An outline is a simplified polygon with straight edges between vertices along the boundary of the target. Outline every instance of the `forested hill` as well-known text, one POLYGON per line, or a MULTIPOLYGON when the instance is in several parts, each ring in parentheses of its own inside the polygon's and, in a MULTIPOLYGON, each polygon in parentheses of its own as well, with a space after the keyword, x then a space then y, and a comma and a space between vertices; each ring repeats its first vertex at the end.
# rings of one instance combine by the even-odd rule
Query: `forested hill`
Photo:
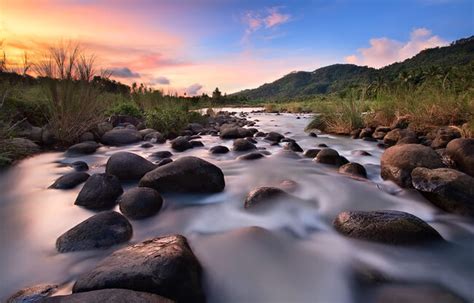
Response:
POLYGON ((271 83, 267 83, 255 89, 249 89, 233 94, 233 96, 253 100, 274 100, 308 96, 321 94, 336 93, 347 89, 351 87, 358 86, 368 85, 374 81, 392 81, 404 74, 427 72, 444 72, 454 67, 463 67, 474 63, 474 36, 458 40, 445 47, 440 47, 423 50, 418 54, 411 58, 399 63, 395 63, 380 69, 377 69, 349 64, 337 64, 317 69, 312 72, 298 71, 300 72, 293 72, 271 83))

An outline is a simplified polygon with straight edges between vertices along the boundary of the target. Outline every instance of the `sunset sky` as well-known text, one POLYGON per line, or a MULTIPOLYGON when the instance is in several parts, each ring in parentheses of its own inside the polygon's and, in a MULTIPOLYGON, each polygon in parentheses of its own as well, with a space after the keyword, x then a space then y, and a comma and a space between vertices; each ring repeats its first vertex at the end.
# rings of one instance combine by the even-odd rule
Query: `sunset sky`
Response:
POLYGON ((114 78, 125 83, 139 82, 168 91, 186 92, 191 95, 211 92, 216 86, 228 93, 270 82, 294 70, 311 70, 334 63, 349 63, 379 67, 411 57, 424 48, 445 45, 453 40, 474 35, 474 0, 355 1, 297 0, 292 1, 224 0, 140 0, 134 1, 114 0, 0 0, 0 40, 4 40, 4 49, 11 60, 17 60, 26 49, 32 57, 39 55, 48 45, 68 40, 76 41, 98 56, 101 66, 114 72, 114 78))

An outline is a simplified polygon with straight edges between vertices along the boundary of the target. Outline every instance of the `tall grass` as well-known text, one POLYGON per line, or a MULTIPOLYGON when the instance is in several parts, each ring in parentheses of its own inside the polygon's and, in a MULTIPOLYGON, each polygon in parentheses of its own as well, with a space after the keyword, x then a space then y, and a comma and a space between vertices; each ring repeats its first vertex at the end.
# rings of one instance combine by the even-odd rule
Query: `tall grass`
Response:
POLYGON ((46 77, 43 82, 45 83, 46 105, 46 110, 48 118, 48 125, 55 136, 61 143, 68 144, 73 143, 85 132, 102 120, 105 106, 101 90, 92 83, 92 79, 100 73, 96 68, 95 57, 86 53, 79 45, 68 43, 49 48, 43 59, 36 66, 36 72, 42 77, 46 77))

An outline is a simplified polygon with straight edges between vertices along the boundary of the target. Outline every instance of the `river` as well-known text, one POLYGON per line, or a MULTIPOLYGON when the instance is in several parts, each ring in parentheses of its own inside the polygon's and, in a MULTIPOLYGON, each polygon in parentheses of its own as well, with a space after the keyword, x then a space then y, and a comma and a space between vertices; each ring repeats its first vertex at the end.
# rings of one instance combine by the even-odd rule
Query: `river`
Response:
MULTIPOLYGON (((350 160, 363 164, 368 171, 368 181, 361 181, 341 175, 333 168, 283 150, 281 146, 273 146, 259 139, 257 146, 266 148, 272 155, 253 161, 236 160, 241 153, 232 152, 221 155, 211 155, 207 149, 218 144, 232 147, 232 140, 222 140, 218 137, 205 136, 201 139, 205 146, 180 153, 173 152, 173 159, 185 155, 200 157, 219 166, 225 174, 226 187, 222 193, 207 195, 164 195, 165 203, 159 214, 146 220, 132 222, 134 230, 133 243, 157 236, 177 233, 185 235, 204 268, 204 286, 208 302, 364 302, 365 291, 354 282, 355 271, 368 268, 398 281, 410 283, 435 283, 446 287, 464 298, 474 298, 474 223, 467 219, 439 211, 414 190, 405 190, 380 178, 380 157, 383 151, 376 143, 323 134, 314 139, 303 131, 310 119, 310 115, 250 113, 248 119, 257 121, 257 128, 265 132, 276 131, 296 140, 303 149, 316 148, 318 144, 325 143, 350 160), (346 210, 380 210, 384 209, 399 210, 414 214, 426 221, 451 243, 447 246, 422 248, 398 247, 349 239, 336 233, 331 222, 339 212, 346 210), (242 207, 246 194, 255 187, 279 184, 283 180, 293 180, 298 184, 293 194, 301 199, 295 203, 276 203, 261 213, 248 212, 242 207), (372 156, 354 155, 353 150, 365 150, 372 156)), ((65 157, 64 153, 54 152, 44 153, 22 161, 17 165, 0 173, 0 299, 4 300, 18 289, 40 283, 58 283, 63 285, 59 293, 69 293, 74 279, 120 246, 105 250, 60 254, 55 251, 55 238, 95 213, 72 204, 81 188, 66 191, 46 189, 60 176, 73 170, 60 164, 83 160, 91 167, 89 173, 103 173, 108 156, 118 151, 130 151, 146 157, 159 150, 172 150, 167 142, 145 150, 138 144, 122 147, 102 147, 93 155, 77 157, 65 157)), ((123 187, 130 188, 137 184, 129 183, 123 187)))

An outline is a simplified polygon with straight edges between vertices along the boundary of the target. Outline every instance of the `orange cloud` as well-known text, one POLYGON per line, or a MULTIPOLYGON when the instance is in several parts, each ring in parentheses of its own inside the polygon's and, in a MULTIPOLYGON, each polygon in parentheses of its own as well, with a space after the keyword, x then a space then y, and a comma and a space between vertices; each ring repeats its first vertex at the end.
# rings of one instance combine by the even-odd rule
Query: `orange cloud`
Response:
POLYGON ((413 30, 408 41, 402 42, 384 37, 371 39, 369 48, 360 48, 357 54, 353 54, 344 58, 346 62, 359 65, 365 65, 378 68, 381 67, 410 58, 425 49, 435 47, 447 45, 447 42, 435 35, 432 35, 431 31, 425 28, 418 28, 413 30))

